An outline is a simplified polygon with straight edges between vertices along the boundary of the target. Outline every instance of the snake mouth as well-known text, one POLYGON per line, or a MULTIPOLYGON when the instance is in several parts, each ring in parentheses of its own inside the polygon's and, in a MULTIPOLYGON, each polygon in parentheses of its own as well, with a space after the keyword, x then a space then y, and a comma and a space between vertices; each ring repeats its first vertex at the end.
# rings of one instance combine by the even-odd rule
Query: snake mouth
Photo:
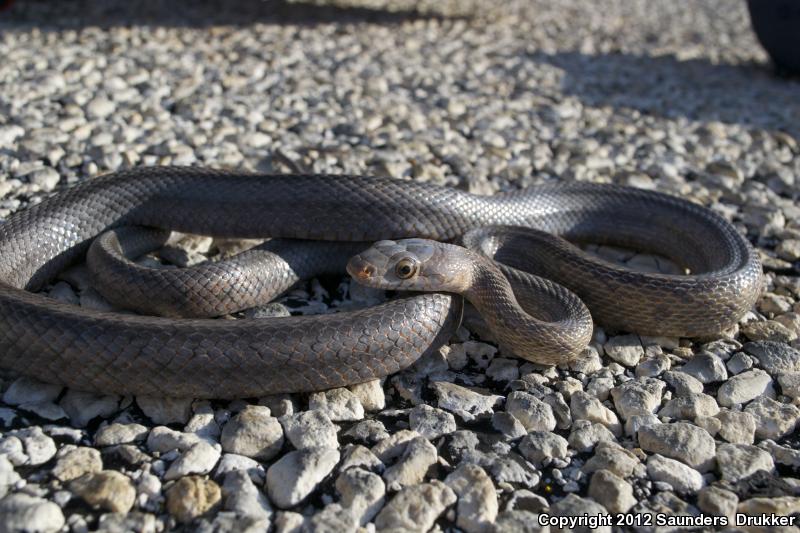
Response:
POLYGON ((376 273, 376 267, 358 255, 353 257, 349 260, 346 268, 348 273, 355 279, 360 282, 367 282, 373 279, 376 273))

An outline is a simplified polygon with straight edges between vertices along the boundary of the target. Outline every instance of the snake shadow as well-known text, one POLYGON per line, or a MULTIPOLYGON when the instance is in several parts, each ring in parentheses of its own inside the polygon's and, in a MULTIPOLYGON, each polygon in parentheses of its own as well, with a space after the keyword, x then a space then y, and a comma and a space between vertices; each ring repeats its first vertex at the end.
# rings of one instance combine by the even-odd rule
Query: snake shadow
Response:
POLYGON ((388 25, 401 24, 408 21, 459 18, 411 9, 386 9, 337 5, 318 5, 310 1, 262 0, 129 0, 0 0, 0 30, 36 27, 44 31, 53 30, 147 26, 173 28, 205 28, 213 26, 249 26, 255 23, 287 24, 312 26, 331 23, 371 23, 388 25))
POLYGON ((585 104, 595 107, 609 106, 616 109, 633 109, 643 113, 675 119, 681 117, 694 121, 707 122, 717 121, 747 127, 782 131, 800 140, 800 78, 785 78, 776 75, 769 64, 752 63, 737 65, 713 63, 706 59, 681 60, 671 55, 653 57, 621 53, 589 55, 576 52, 549 53, 535 52, 528 55, 532 61, 551 65, 563 72, 562 89, 565 94, 577 97, 585 104))

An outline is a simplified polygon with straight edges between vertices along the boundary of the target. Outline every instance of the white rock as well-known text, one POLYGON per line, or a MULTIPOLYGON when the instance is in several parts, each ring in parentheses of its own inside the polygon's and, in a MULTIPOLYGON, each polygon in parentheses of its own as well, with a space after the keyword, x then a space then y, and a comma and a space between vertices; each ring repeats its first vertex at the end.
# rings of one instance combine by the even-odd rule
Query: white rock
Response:
POLYGON ((745 352, 757 358, 761 367, 772 375, 778 375, 790 372, 800 372, 800 350, 790 347, 785 343, 774 341, 758 341, 746 343, 743 348, 745 352))
POLYGON ((272 417, 269 408, 256 405, 249 405, 227 422, 222 431, 221 437, 222 449, 227 452, 242 455, 263 461, 267 461, 275 457, 282 448, 284 440, 283 429, 278 419, 272 417))
POLYGON ((636 335, 621 335, 610 338, 603 347, 605 354, 613 360, 625 366, 631 367, 636 366, 644 355, 644 349, 641 344, 639 337, 636 335))
POLYGON ((94 448, 84 447, 77 447, 69 445, 63 447, 58 451, 56 464, 53 468, 52 473, 55 478, 63 482, 69 481, 77 478, 87 473, 100 472, 103 468, 103 464, 100 452, 94 448))
POLYGON ((367 470, 380 472, 384 469, 384 465, 375 455, 371 450, 361 445, 355 444, 346 446, 343 458, 340 465, 340 470, 344 471, 350 468, 361 468, 367 470))
POLYGON ((717 466, 723 480, 735 483, 760 470, 764 470, 770 473, 774 471, 774 463, 771 454, 758 447, 750 445, 724 443, 717 446, 717 466))
MULTIPOLYGON (((221 431, 216 415, 210 402, 204 400, 193 403, 194 413, 187 423, 183 430, 186 433, 192 433, 211 444, 216 444, 220 441, 221 431)), ((266 407, 260 406, 251 406, 261 409, 267 409, 266 407)))
POLYGON ((148 428, 142 425, 133 423, 127 424, 117 423, 113 423, 101 427, 96 433, 94 439, 96 446, 108 446, 136 442, 145 440, 149 431, 148 428))
POLYGON ((148 449, 152 452, 165 453, 174 450, 185 451, 197 443, 202 441, 196 434, 180 432, 164 426, 157 426, 150 431, 146 443, 148 449))
POLYGON ((781 374, 778 379, 782 393, 797 400, 800 399, 800 372, 794 372, 790 373, 781 374))
POLYGON ((456 511, 457 515, 456 526, 468 533, 481 533, 495 521, 499 509, 496 491, 491 480, 484 470, 479 466, 471 464, 463 464, 445 478, 445 484, 452 489, 458 499, 456 511))
MULTIPOLYGON (((548 514, 559 517, 584 516, 594 516, 607 514, 608 510, 600 504, 590 499, 578 497, 574 494, 569 494, 548 508, 548 514)), ((599 533, 611 533, 612 529, 610 526, 601 525, 592 531, 599 533)), ((584 527, 574 531, 583 531, 584 527)))
POLYGON ((349 388, 351 391, 359 400, 364 409, 369 412, 379 411, 385 408, 385 396, 381 380, 372 380, 367 382, 355 385, 351 385, 349 388))
POLYGON ((0 145, 4 148, 10 148, 16 139, 24 135, 25 131, 22 127, 14 124, 0 126, 0 145))
POLYGON ((408 442, 420 435, 416 432, 408 430, 401 430, 380 441, 372 447, 371 452, 384 463, 388 463, 402 455, 408 442))
POLYGON ((20 481, 21 478, 14 469, 14 465, 9 460, 6 455, 0 454, 0 499, 2 499, 16 483, 20 481))
POLYGON ((47 462, 55 456, 57 449, 54 440, 43 432, 41 428, 37 426, 16 430, 9 434, 19 439, 22 443, 24 447, 24 452, 27 457, 26 465, 39 465, 47 462))
POLYGON ((754 369, 737 375, 731 378, 720 387, 717 393, 717 398, 720 405, 728 407, 738 404, 743 404, 763 395, 774 398, 773 380, 766 372, 760 369, 754 369))
POLYGON ((762 397, 750 402, 744 410, 756 419, 756 428, 755 435, 760 439, 777 439, 794 431, 797 426, 800 419, 800 408, 793 405, 779 402, 765 397, 762 397))
POLYGON ((58 505, 41 498, 35 497, 22 493, 15 493, 7 496, 0 501, 0 531, 15 532, 21 532, 25 531, 45 533, 59 531, 66 523, 62 512, 58 505))
POLYGON ((616 442, 616 438, 610 430, 601 424, 596 424, 586 420, 578 420, 572 426, 572 430, 569 436, 568 441, 570 448, 580 452, 589 452, 600 442, 616 442))
POLYGON ((296 413, 282 417, 279 420, 284 429, 286 437, 296 449, 323 447, 335 448, 339 446, 337 435, 338 428, 322 410, 310 410, 296 413))
POLYGON ((731 520, 735 520, 735 517, 738 505, 738 498, 736 494, 719 486, 714 485, 706 487, 699 492, 697 506, 704 512, 710 515, 721 516, 727 517, 731 520))
POLYGON ((756 420, 754 416, 747 412, 724 410, 716 415, 720 422, 719 435, 724 439, 729 442, 737 444, 753 444, 755 436, 756 424, 756 420))
POLYGON ((688 361, 680 370, 685 373, 694 377, 703 384, 715 382, 724 381, 729 377, 724 363, 721 358, 714 354, 709 352, 701 352, 688 361))
POLYGON ((38 186, 44 191, 52 191, 58 184, 60 180, 60 176, 56 169, 49 167, 43 167, 33 172, 28 176, 29 182, 38 186))
POLYGON ((665 457, 659 454, 655 454, 647 460, 647 473, 652 480, 669 484, 676 492, 683 493, 693 493, 701 489, 705 483, 702 474, 696 470, 679 461, 665 457))
POLYGON ((500 411, 502 412, 497 412, 492 415, 492 427, 503 434, 508 439, 513 440, 528 434, 524 427, 514 416, 509 413, 500 411))
POLYGON ((413 408, 409 413, 409 425, 411 430, 415 431, 427 439, 432 441, 444 435, 454 432, 457 428, 454 416, 449 412, 423 404, 413 408))
POLYGON ((674 395, 677 396, 686 396, 686 395, 703 393, 704 385, 694 377, 684 372, 674 371, 667 371, 660 377, 675 390, 674 395))
POLYGON ((336 480, 335 487, 341 498, 340 502, 343 507, 349 510, 357 524, 364 525, 371 521, 384 504, 384 497, 386 490, 385 485, 380 476, 360 468, 349 468, 341 473, 336 480))
POLYGON ((428 470, 438 459, 436 447, 423 437, 419 436, 412 439, 406 445, 402 455, 397 463, 386 469, 383 475, 383 479, 390 490, 398 490, 403 487, 420 483, 424 478, 428 470))
POLYGON ((612 513, 624 513, 631 509, 638 501, 633 494, 633 487, 625 480, 611 472, 606 470, 599 470, 593 474, 589 486, 588 495, 612 513))
POLYGON ((597 399, 582 391, 578 391, 572 395, 570 402, 570 409, 573 420, 588 420, 592 422, 601 424, 609 429, 614 435, 619 436, 622 434, 622 427, 615 413, 605 406, 597 399))
POLYGON ((528 431, 542 430, 543 431, 553 431, 556 426, 556 421, 551 406, 528 393, 521 391, 514 391, 508 395, 506 402, 506 411, 513 415, 528 431))
POLYGON ((21 439, 13 435, 9 435, 4 438, 0 439, 0 455, 4 456, 15 466, 20 466, 28 463, 29 459, 25 453, 23 444, 21 439))
POLYGON ((737 375, 746 370, 749 370, 753 365, 753 361, 751 357, 742 352, 738 352, 731 357, 726 363, 729 372, 733 375, 737 375))
POLYGON ((327 448, 315 448, 294 451, 287 453, 270 466, 267 472, 266 488, 271 501, 277 506, 284 509, 293 507, 310 495, 321 481, 330 473, 338 462, 340 457, 339 450, 327 448))
POLYGON ((658 408, 661 402, 661 396, 665 386, 664 382, 654 378, 636 378, 613 388, 610 392, 617 410, 624 420, 634 415, 646 415, 654 413, 658 408))
POLYGON ((221 451, 219 445, 212 445, 204 441, 200 441, 193 445, 171 464, 164 476, 164 480, 173 480, 191 474, 195 474, 204 475, 210 473, 220 459, 221 451))
POLYGON ((658 413, 659 416, 677 419, 692 420, 701 417, 707 417, 716 415, 719 411, 719 406, 714 398, 702 393, 697 394, 688 394, 683 396, 679 396, 668 401, 658 413))
POLYGON ((706 472, 712 469, 714 465, 715 449, 715 442, 705 429, 683 422, 656 425, 642 427, 637 434, 640 446, 644 450, 659 454, 679 460, 701 472, 706 472))
POLYGON ((464 421, 469 422, 481 417, 488 417, 492 415, 494 407, 502 400, 502 396, 481 394, 464 387, 452 383, 439 381, 432 384, 432 387, 437 397, 437 404, 439 408, 449 411, 463 419, 464 421))
POLYGON ((214 477, 217 479, 224 479, 229 472, 238 471, 246 472, 254 483, 260 486, 264 483, 266 473, 263 466, 255 460, 251 458, 236 454, 227 453, 223 454, 216 468, 214 477))
POLYGON ((364 408, 359 399, 354 393, 345 388, 339 388, 328 390, 323 392, 313 393, 309 396, 309 410, 322 410, 333 422, 344 421, 352 421, 364 419, 364 408))
POLYGON ((607 470, 622 478, 630 476, 640 463, 638 457, 630 451, 625 449, 618 444, 610 442, 600 442, 595 448, 593 456, 582 466, 582 471, 587 474, 601 470, 607 470))
POLYGON ((239 516, 247 517, 256 520, 270 520, 272 513, 272 509, 266 497, 254 484, 246 472, 239 470, 227 472, 222 486, 223 508, 228 511, 233 511, 239 516))
POLYGON ((541 466, 545 462, 554 459, 567 459, 568 444, 567 440, 557 434, 546 431, 531 431, 520 441, 519 448, 523 456, 535 465, 541 466))
POLYGON ((101 96, 92 100, 88 103, 86 108, 88 116, 91 118, 100 119, 104 118, 112 114, 116 109, 115 103, 106 98, 101 96))
POLYGON ((377 530, 398 530, 427 531, 433 526, 435 521, 447 508, 455 503, 457 499, 455 493, 446 485, 440 481, 434 480, 429 483, 425 483, 405 488, 392 498, 376 517, 374 522, 377 530))

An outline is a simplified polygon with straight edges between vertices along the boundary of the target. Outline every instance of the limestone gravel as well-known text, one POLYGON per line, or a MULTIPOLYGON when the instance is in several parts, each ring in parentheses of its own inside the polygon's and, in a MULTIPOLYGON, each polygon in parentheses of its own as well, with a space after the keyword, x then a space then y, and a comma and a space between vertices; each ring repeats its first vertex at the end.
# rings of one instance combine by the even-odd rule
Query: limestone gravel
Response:
MULTIPOLYGON (((449 344, 389 378, 311 395, 286 394, 228 402, 100 396, 0 373, 0 530, 264 531, 398 530, 539 531, 536 513, 570 516, 626 509, 647 513, 732 515, 736 512, 796 512, 800 457, 797 438, 800 361, 800 197, 800 83, 773 75, 749 25, 745 3, 722 0, 507 1, 333 0, 337 6, 275 1, 13 2, 0 19, 0 219, 67 185, 108 171, 154 164, 199 165, 271 172, 357 173, 433 182, 487 195, 553 179, 618 183, 673 193, 710 207, 731 222, 757 247, 765 268, 764 292, 756 305, 734 329, 705 339, 649 337, 596 327, 590 348, 568 365, 549 369, 512 358, 470 314, 449 344)), ((275 304, 243 313, 245 319, 346 309, 382 301, 386 296, 339 279, 303 282, 275 304)), ((179 266, 227 255, 254 243, 176 235, 151 266, 179 266)), ((110 310, 77 264, 44 291, 70 305, 110 310)), ((674 274, 682 271, 663 258, 603 245, 586 250, 631 268, 674 274)))

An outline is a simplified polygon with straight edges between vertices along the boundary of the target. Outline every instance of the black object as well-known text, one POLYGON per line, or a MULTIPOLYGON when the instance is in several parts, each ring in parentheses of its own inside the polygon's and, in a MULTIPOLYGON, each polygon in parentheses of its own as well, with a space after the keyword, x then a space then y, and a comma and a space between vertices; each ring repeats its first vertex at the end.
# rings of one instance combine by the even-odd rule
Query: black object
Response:
POLYGON ((795 74, 800 74, 800 0, 747 0, 753 28, 759 40, 769 54, 778 69, 795 74))

